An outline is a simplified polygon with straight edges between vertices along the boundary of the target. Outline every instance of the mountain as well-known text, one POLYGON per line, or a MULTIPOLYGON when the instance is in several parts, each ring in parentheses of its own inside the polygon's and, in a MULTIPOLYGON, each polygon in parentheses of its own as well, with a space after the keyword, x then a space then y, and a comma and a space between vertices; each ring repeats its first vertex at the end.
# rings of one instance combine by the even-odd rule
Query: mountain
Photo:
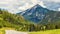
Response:
POLYGON ((60 29, 60 12, 58 11, 49 10, 50 9, 44 8, 37 4, 37 5, 34 6, 32 8, 28 9, 25 12, 21 12, 16 14, 12 14, 5 10, 2 10, 0 9, 0 28, 2 28, 2 27, 14 28, 15 30, 18 30, 18 31, 41 31, 41 30, 46 30, 47 29, 47 30, 50 30, 50 29, 60 29), (45 27, 46 27, 46 28, 45 27), (42 28, 42 29, 41 29, 42 28), (45 29, 44 29, 45 28, 45 29))
POLYGON ((59 20, 60 18, 59 18, 60 17, 60 12, 58 11, 49 10, 50 9, 44 8, 39 5, 38 3, 37 5, 33 6, 32 8, 28 9, 26 11, 23 12, 17 13, 18 15, 22 15, 25 19, 30 20, 30 21, 35 22, 35 23, 42 22, 45 23, 50 21, 51 22, 52 21, 53 22, 53 21, 59 20), (59 16, 59 17, 58 16, 59 16))
POLYGON ((28 9, 23 12, 17 13, 17 15, 22 15, 26 20, 34 22, 34 25, 29 25, 32 27, 30 29, 35 31, 36 30, 40 31, 39 30, 44 30, 49 29, 47 30, 54 29, 60 29, 60 11, 56 11, 50 10, 46 8, 41 7, 38 3, 37 5, 33 6, 32 8, 28 9), (46 29, 43 28, 46 27, 46 29), (43 29, 41 29, 41 28, 42 28, 43 29))
POLYGON ((25 19, 35 22, 38 22, 42 20, 45 16, 45 15, 49 10, 40 6, 38 3, 37 5, 36 5, 31 8, 26 10, 27 11, 25 11, 17 14, 22 14, 20 15, 24 16, 25 19))

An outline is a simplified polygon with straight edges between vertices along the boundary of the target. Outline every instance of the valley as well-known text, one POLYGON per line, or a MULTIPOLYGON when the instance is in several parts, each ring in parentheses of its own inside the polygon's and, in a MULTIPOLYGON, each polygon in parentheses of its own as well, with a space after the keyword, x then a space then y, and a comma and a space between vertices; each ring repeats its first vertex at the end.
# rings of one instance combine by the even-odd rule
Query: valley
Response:
POLYGON ((0 9, 0 34, 3 34, 11 32, 11 34, 16 32, 16 34, 18 33, 18 34, 24 33, 23 34, 27 32, 27 34, 57 34, 58 33, 59 34, 60 30, 60 12, 58 11, 49 10, 49 9, 41 7, 41 6, 37 4, 38 5, 33 6, 32 8, 28 9, 24 12, 22 12, 14 14, 10 13, 6 10, 4 10, 0 9), (18 31, 19 31, 20 32, 18 32, 18 31))

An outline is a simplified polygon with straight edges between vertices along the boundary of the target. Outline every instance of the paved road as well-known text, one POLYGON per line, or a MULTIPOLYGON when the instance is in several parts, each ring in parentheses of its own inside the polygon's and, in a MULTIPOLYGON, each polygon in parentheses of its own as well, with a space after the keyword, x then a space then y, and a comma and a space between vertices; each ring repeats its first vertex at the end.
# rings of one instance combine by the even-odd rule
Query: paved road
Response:
POLYGON ((29 34, 26 32, 21 32, 13 30, 5 30, 6 34, 29 34))

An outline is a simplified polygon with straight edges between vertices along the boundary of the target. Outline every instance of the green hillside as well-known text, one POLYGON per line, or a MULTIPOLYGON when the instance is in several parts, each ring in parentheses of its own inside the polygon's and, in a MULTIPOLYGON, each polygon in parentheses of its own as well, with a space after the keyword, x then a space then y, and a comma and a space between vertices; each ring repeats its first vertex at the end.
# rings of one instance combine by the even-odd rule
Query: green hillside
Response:
POLYGON ((24 31, 28 31, 29 27, 32 22, 29 21, 24 19, 22 16, 19 16, 15 14, 12 14, 5 10, 1 10, 0 8, 0 28, 7 27, 12 28, 16 28, 14 29, 21 31, 19 30, 24 31))

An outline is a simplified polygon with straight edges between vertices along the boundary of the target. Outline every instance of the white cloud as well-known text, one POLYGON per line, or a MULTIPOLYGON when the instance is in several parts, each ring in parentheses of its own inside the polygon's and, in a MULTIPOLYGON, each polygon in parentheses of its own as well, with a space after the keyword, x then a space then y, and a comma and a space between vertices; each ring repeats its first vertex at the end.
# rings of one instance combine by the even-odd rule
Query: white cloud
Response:
POLYGON ((45 6, 43 1, 40 1, 39 3, 42 7, 46 8, 46 6, 45 6))
POLYGON ((41 0, 43 1, 54 2, 60 2, 60 0, 41 0))
POLYGON ((29 3, 25 3, 25 5, 23 6, 21 6, 17 9, 21 10, 25 10, 34 6, 35 5, 30 5, 29 3))
POLYGON ((11 14, 13 10, 11 9, 14 9, 14 5, 16 4, 17 0, 0 0, 0 8, 4 9, 8 9, 10 13, 11 11, 11 14))
POLYGON ((21 6, 17 9, 21 10, 25 10, 32 7, 37 4, 40 4, 41 6, 46 8, 47 7, 43 5, 45 4, 41 1, 37 0, 30 0, 32 1, 28 0, 30 1, 30 3, 26 1, 25 0, 25 5, 23 6, 21 6), (33 4, 30 4, 31 3, 33 4))
MULTIPOLYGON (((18 12, 20 10, 25 10, 32 7, 33 6, 37 4, 40 4, 41 6, 46 8, 46 6, 45 6, 43 1, 52 2, 60 2, 60 0, 0 0, 0 8, 8 9, 10 11, 8 12, 14 13, 18 12)), ((48 4, 47 3, 47 5, 48 5, 48 4)), ((60 10, 60 9, 59 8, 59 10, 60 10)))
POLYGON ((37 4, 41 5, 42 7, 46 8, 46 6, 45 6, 43 1, 39 0, 31 0, 31 1, 34 5, 37 4))
POLYGON ((31 0, 31 1, 33 4, 37 4, 38 2, 38 0, 31 0))
POLYGON ((60 11, 60 8, 58 8, 58 11, 60 11))
POLYGON ((4 8, 9 10, 9 12, 14 13, 18 12, 20 10, 25 10, 32 7, 33 6, 37 4, 39 4, 44 7, 47 7, 45 6, 44 5, 43 1, 37 0, 0 0, 0 8, 4 8))

